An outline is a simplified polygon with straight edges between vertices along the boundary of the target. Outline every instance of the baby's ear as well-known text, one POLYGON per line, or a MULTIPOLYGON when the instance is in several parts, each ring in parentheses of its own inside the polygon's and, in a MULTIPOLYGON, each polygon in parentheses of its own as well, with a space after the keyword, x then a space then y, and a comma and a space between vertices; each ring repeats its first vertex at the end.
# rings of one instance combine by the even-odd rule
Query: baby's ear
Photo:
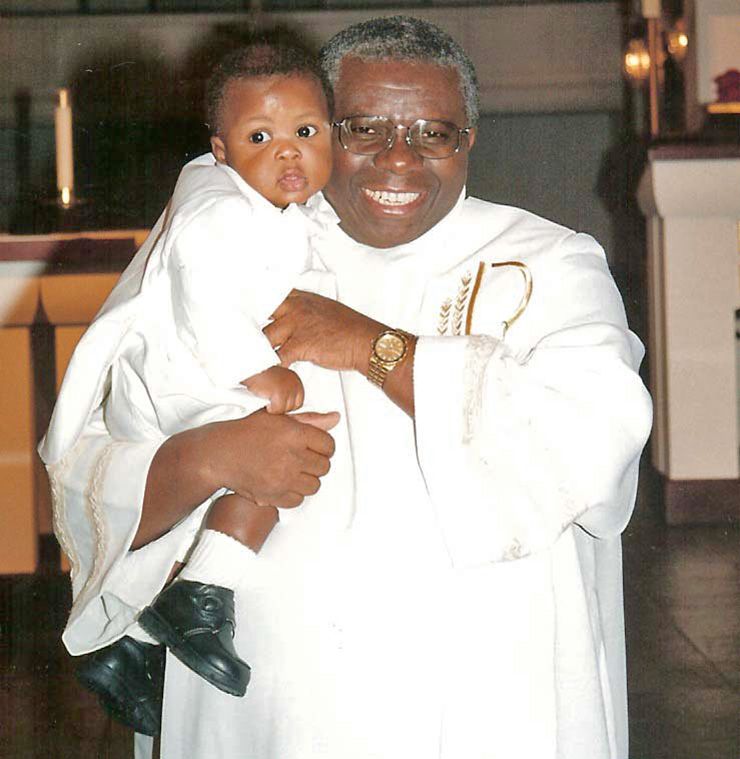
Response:
POLYGON ((226 163, 226 149, 223 140, 219 136, 215 135, 210 138, 212 152, 219 163, 226 163))

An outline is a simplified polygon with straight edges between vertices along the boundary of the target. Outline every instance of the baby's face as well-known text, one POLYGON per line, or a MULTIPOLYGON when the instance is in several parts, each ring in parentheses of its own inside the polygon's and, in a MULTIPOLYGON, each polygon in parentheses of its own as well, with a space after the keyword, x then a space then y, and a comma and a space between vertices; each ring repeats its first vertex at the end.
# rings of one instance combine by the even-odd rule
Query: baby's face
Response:
POLYGON ((272 76, 234 80, 227 84, 221 114, 220 134, 211 138, 213 153, 218 161, 229 165, 250 185, 274 205, 283 208, 292 203, 302 203, 327 184, 331 171, 331 130, 325 96, 318 82, 311 76, 272 76))

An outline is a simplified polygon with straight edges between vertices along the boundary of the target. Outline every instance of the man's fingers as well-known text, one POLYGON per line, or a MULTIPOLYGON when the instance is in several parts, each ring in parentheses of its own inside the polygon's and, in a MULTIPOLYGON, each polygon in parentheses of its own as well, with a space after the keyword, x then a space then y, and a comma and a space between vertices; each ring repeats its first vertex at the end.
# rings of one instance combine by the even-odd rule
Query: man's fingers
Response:
POLYGON ((275 348, 275 351, 278 355, 281 361, 282 366, 289 367, 294 363, 298 361, 305 360, 306 357, 295 339, 291 336, 286 339, 275 348))
POLYGON ((340 414, 337 412, 320 413, 316 412, 302 412, 300 413, 291 415, 291 418, 303 424, 309 425, 321 430, 328 431, 337 425, 340 419, 340 414))
POLYGON ((270 318, 277 319, 289 312, 294 307, 292 301, 304 294, 306 294, 306 291, 292 289, 291 291, 275 310, 270 318))
POLYGON ((330 471, 331 465, 329 457, 315 452, 311 450, 307 450, 303 453, 302 460, 302 465, 305 473, 317 477, 323 477, 330 471))
POLYGON ((280 495, 275 501, 274 505, 280 508, 296 508, 301 505, 305 497, 304 495, 294 492, 287 492, 280 495))
POLYGON ((321 484, 319 478, 306 474, 302 474, 298 479, 296 485, 298 492, 306 496, 313 495, 318 492, 321 484))
POLYGON ((269 322, 263 329, 263 333, 273 347, 281 345, 290 335, 291 330, 283 320, 269 322))

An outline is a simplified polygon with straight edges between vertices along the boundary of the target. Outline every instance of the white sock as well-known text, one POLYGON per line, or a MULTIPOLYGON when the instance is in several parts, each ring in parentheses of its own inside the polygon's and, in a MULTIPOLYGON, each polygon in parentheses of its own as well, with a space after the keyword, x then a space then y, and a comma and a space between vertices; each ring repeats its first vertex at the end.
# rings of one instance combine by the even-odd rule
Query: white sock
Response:
POLYGON ((198 539, 187 563, 179 575, 179 579, 194 581, 234 589, 244 575, 246 570, 257 558, 257 554, 239 541, 221 532, 206 528, 198 539))
POLYGON ((140 642, 151 644, 160 644, 157 640, 150 635, 140 626, 138 622, 134 622, 126 631, 126 635, 140 642))

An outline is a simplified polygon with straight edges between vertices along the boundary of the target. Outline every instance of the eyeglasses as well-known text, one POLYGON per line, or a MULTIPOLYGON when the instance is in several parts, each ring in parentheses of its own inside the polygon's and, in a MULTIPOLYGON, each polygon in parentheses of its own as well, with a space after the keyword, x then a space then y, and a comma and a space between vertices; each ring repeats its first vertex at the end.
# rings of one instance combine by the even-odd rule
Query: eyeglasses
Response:
POLYGON ((356 154, 365 155, 375 155, 393 147, 398 129, 405 129, 405 143, 422 158, 435 159, 449 158, 460 150, 463 145, 463 135, 467 138, 472 127, 460 128, 450 122, 434 120, 419 119, 410 126, 395 124, 389 119, 381 116, 352 115, 332 124, 339 129, 339 141, 344 149, 356 154))

